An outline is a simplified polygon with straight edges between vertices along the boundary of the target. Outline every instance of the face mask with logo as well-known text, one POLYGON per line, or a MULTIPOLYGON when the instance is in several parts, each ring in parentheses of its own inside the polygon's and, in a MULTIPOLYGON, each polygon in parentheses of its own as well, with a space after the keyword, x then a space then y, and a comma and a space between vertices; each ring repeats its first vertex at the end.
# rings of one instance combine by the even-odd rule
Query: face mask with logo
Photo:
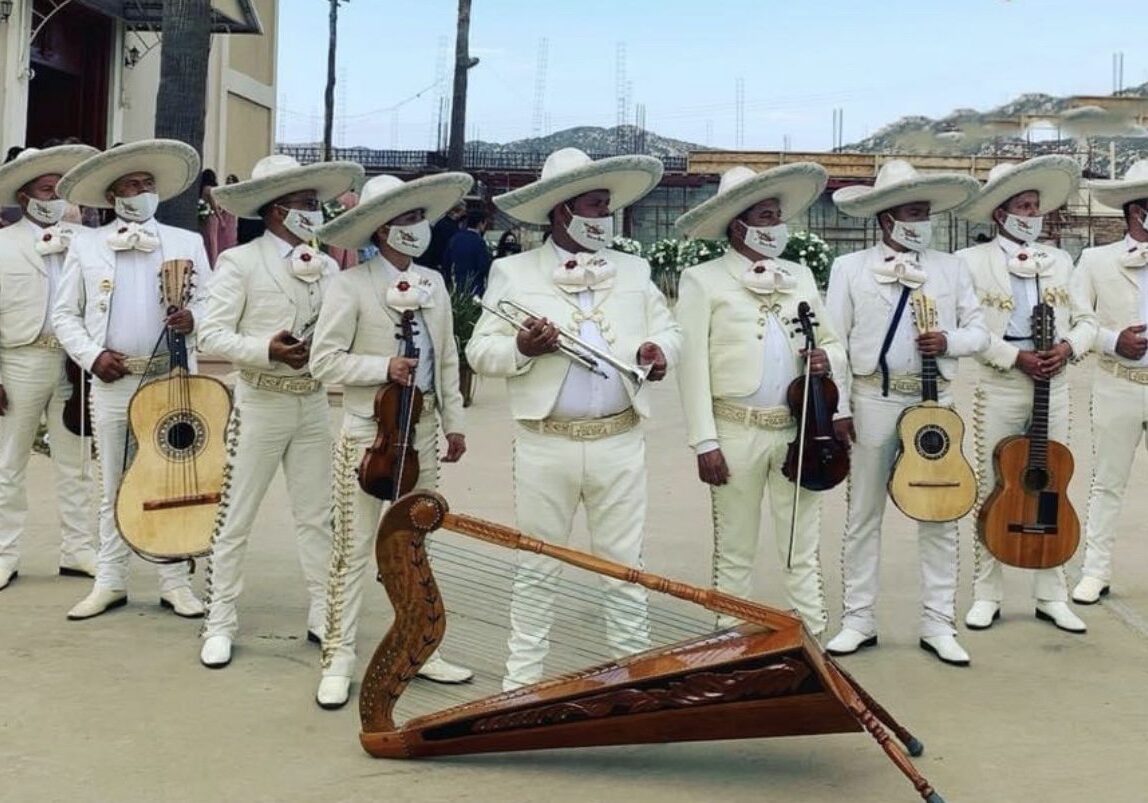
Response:
POLYGON ((63 199, 56 199, 47 201, 30 198, 25 212, 34 220, 44 225, 49 226, 56 224, 61 220, 67 208, 68 202, 63 199))
POLYGON ((572 240, 579 245, 589 251, 596 252, 610 245, 614 237, 614 221, 612 217, 590 218, 575 215, 571 212, 571 219, 567 227, 567 231, 572 240))
POLYGON ((311 241, 315 236, 315 232, 323 223, 323 214, 321 210, 304 210, 282 207, 288 210, 283 222, 286 229, 305 243, 311 241))
POLYGON ((397 251, 412 258, 420 256, 429 246, 431 239, 431 227, 429 221, 423 220, 416 223, 402 226, 398 225, 391 225, 386 240, 387 244, 397 251))
POLYGON ((931 242, 932 230, 930 221, 905 222, 895 220, 889 237, 895 242, 912 251, 921 252, 925 251, 931 242))
POLYGON ((123 220, 135 222, 144 222, 151 219, 154 215, 159 203, 158 195, 153 192, 146 192, 130 197, 116 197, 114 201, 114 207, 116 215, 123 220))
POLYGON ((1007 214, 1002 229, 1023 243, 1029 244, 1037 240, 1042 230, 1043 224, 1043 216, 1029 217, 1007 214))
POLYGON ((789 237, 787 224, 781 224, 770 226, 750 226, 742 222, 745 232, 744 239, 745 245, 758 254, 770 259, 779 257, 785 248, 789 237))

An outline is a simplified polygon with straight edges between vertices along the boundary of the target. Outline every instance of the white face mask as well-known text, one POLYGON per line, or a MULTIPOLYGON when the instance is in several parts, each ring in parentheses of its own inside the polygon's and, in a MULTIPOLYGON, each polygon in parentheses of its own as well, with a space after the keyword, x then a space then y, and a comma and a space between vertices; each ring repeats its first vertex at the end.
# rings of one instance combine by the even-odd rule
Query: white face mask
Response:
POLYGON ((304 210, 289 208, 284 219, 284 227, 290 232, 304 242, 308 242, 315 238, 315 232, 323 223, 323 214, 321 210, 304 210))
POLYGON ((144 222, 151 219, 154 215, 159 203, 158 195, 153 192, 145 192, 132 197, 116 197, 114 201, 114 207, 116 215, 123 220, 135 222, 144 222))
POLYGON ((420 256, 429 246, 431 239, 431 227, 429 222, 425 219, 416 223, 404 226, 394 225, 390 226, 386 241, 388 245, 397 251, 412 258, 420 256))
POLYGON ((779 224, 771 226, 750 226, 742 222, 745 231, 744 238, 745 245, 755 252, 767 258, 778 258, 784 250, 789 237, 787 224, 779 224))
POLYGON ((912 251, 921 252, 925 251, 931 242, 932 230, 930 221, 906 222, 895 220, 890 236, 893 241, 912 251))
POLYGON ((1023 243, 1029 244, 1037 240, 1042 231, 1043 223, 1043 216, 1029 217, 1007 214, 1003 224, 1002 229, 1023 243))
POLYGON ((576 215, 571 212, 571 219, 567 226, 567 232, 574 242, 591 252, 596 252, 605 248, 610 245, 614 237, 614 217, 588 218, 576 215))
POLYGON ((56 224, 61 220, 69 203, 63 199, 56 199, 47 201, 30 198, 26 210, 27 215, 39 223, 49 226, 56 224))

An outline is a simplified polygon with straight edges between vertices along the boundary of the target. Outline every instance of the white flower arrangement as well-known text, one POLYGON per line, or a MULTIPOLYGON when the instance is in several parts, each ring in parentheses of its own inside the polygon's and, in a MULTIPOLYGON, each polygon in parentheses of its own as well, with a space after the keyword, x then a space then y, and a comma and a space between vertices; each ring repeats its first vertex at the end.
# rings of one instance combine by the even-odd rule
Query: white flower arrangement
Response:
POLYGON ((830 268, 835 256, 834 252, 822 238, 812 232, 800 231, 791 234, 784 250, 780 258, 803 264, 808 267, 813 274, 819 286, 823 288, 827 286, 830 268))
POLYGON ((637 240, 619 235, 614 237, 609 247, 613 250, 640 257, 643 252, 642 244, 637 240))

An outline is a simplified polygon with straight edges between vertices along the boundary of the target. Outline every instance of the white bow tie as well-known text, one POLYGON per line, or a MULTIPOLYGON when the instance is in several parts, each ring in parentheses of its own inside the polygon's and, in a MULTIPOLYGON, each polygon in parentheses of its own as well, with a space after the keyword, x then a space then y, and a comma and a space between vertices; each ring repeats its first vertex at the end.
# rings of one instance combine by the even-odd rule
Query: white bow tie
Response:
POLYGON ((1019 278, 1026 279, 1048 276, 1051 272, 1053 262, 1050 254, 1040 249, 1029 247, 1021 247, 1017 252, 1008 258, 1007 265, 1009 272, 1019 278))
POLYGON ((294 247, 288 256, 292 273, 296 278, 307 283, 312 283, 319 280, 325 272, 331 269, 337 270, 338 266, 329 256, 304 243, 294 247))
POLYGON ((37 253, 43 256, 64 252, 69 247, 71 239, 75 232, 73 227, 56 224, 43 229, 34 243, 34 247, 37 253))
POLYGON ((559 288, 568 293, 575 293, 587 290, 604 290, 612 286, 616 271, 612 263, 599 253, 579 252, 556 267, 552 277, 559 288))
POLYGON ((886 284, 899 283, 910 289, 916 289, 923 285, 927 278, 926 272, 918 266, 916 254, 905 253, 894 257, 888 257, 882 262, 876 265, 873 270, 876 279, 879 283, 886 284))
POLYGON ((1139 242, 1132 248, 1122 255, 1120 261, 1122 266, 1132 268, 1136 268, 1143 267, 1148 264, 1148 242, 1139 242))
POLYGON ((160 245, 160 241, 157 235, 143 228, 141 224, 136 222, 121 222, 117 224, 116 231, 108 237, 108 245, 115 251, 138 250, 145 253, 154 252, 160 245))
POLYGON ((431 294, 431 281, 413 274, 400 276, 388 289, 386 295, 386 302, 388 306, 400 312, 410 311, 432 307, 431 294))
POLYGON ((787 293, 791 292, 797 285, 796 279, 785 269, 772 260, 767 259, 753 263, 742 275, 741 280, 744 286, 750 291, 758 294, 787 293))

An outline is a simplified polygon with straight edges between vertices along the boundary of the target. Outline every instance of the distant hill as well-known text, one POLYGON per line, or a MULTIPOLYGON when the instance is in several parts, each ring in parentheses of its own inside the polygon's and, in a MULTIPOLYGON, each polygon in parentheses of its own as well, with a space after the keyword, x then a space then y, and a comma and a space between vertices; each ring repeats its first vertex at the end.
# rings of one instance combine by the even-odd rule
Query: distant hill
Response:
POLYGON ((685 156, 691 151, 710 150, 703 146, 659 135, 632 125, 625 125, 607 128, 591 126, 580 126, 559 131, 543 137, 522 139, 506 143, 496 143, 481 141, 469 141, 465 147, 483 152, 514 152, 547 153, 566 147, 576 147, 588 153, 607 154, 618 152, 638 152, 659 157, 676 156, 685 156))

